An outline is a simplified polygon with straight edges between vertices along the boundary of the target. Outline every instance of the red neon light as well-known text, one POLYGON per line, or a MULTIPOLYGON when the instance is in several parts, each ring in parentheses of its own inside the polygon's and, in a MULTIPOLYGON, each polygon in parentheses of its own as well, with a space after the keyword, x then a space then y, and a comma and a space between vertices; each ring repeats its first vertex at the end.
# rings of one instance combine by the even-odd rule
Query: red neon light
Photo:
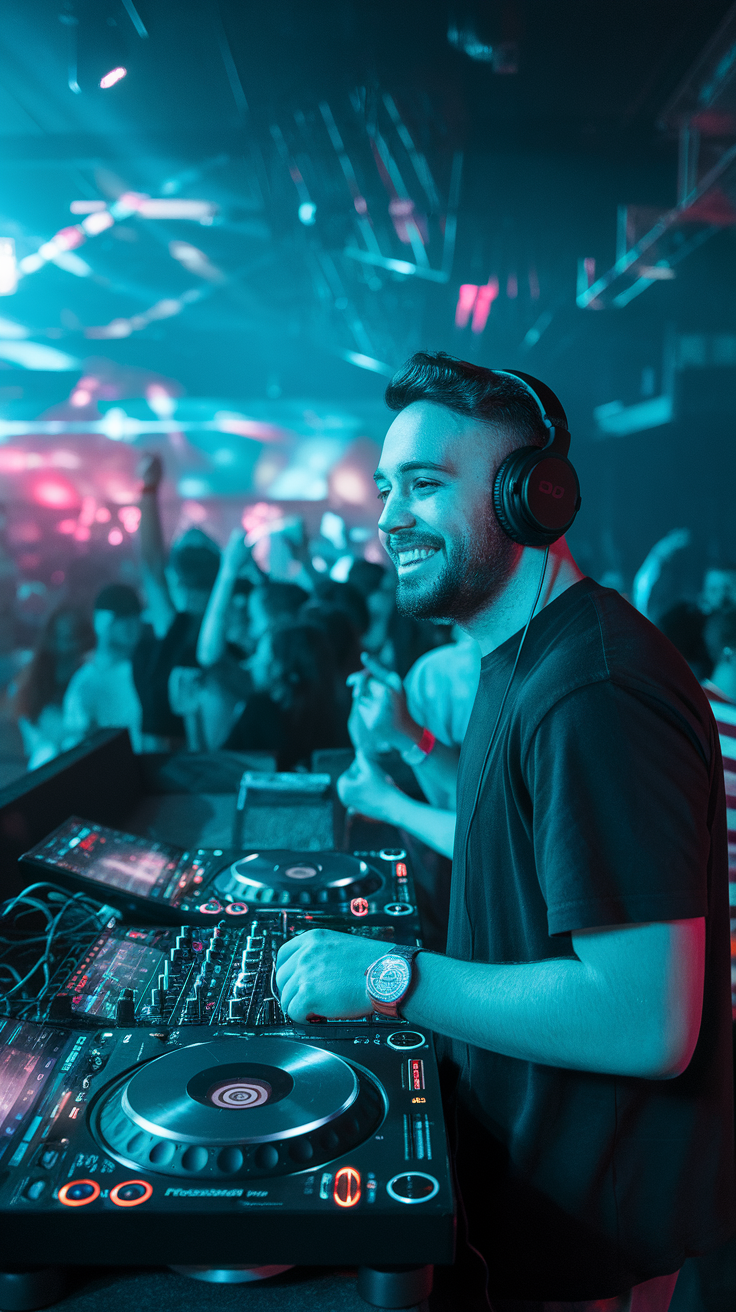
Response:
POLYGON ((460 286, 455 316, 455 323, 457 327, 462 328, 466 327, 469 321, 471 313, 475 304, 478 293, 478 286, 473 284, 465 284, 460 286))
POLYGON ((353 915, 360 917, 367 915, 369 911, 369 905, 366 899, 361 897, 353 898, 350 904, 350 909, 353 915))
POLYGON ((482 333, 486 325, 492 304, 499 294, 499 285, 498 278, 494 275, 489 280, 488 284, 479 287, 474 309, 471 328, 474 334, 482 333))
POLYGON ((361 1195, 361 1178, 359 1172, 353 1167, 343 1167, 336 1173, 333 1194, 333 1198, 336 1204, 343 1208, 353 1207, 359 1202, 361 1195))

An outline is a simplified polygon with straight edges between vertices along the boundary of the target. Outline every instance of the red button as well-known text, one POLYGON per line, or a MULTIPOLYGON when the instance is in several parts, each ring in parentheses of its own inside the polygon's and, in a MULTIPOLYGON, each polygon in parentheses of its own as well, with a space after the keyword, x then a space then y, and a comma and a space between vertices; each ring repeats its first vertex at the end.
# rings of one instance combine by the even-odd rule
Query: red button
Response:
POLYGON ((361 1195, 361 1178, 359 1172, 353 1167, 343 1167, 336 1173, 333 1194, 333 1198, 336 1204, 344 1209, 354 1206, 359 1202, 361 1195))
POLYGON ((100 1186, 96 1181, 88 1179, 80 1179, 69 1182, 61 1187, 58 1192, 58 1200, 66 1206, 75 1207, 85 1206, 100 1196, 100 1186))
POLYGON ((366 899, 361 897, 353 898, 350 904, 350 909, 353 915, 360 917, 367 915, 369 912, 369 905, 366 899))
POLYGON ((398 862, 396 865, 396 875, 398 879, 404 880, 408 878, 408 873, 406 864, 403 862, 398 862))

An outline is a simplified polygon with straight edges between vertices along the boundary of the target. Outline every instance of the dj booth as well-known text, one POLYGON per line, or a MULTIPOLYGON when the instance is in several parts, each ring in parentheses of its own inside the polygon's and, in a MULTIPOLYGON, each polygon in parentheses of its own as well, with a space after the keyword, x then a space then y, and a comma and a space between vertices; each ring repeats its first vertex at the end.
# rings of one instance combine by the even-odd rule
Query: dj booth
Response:
POLYGON ((45 1307, 59 1299, 65 1267, 165 1267, 206 1282, 191 1289, 199 1304, 216 1299, 212 1286, 268 1278, 269 1304, 287 1306, 300 1286, 299 1268, 315 1269, 359 1268, 355 1306, 417 1307, 430 1293, 433 1264, 453 1261, 454 1206, 433 1036, 379 1014, 359 1021, 295 1023, 281 1011, 275 980, 275 955, 290 937, 322 927, 374 938, 389 958, 392 944, 414 946, 422 941, 410 860, 396 830, 346 815, 335 798, 334 779, 347 763, 344 754, 323 754, 311 775, 276 775, 269 758, 234 754, 135 758, 125 733, 105 732, 0 792, 0 884, 3 900, 26 893, 4 913, 6 958, 20 984, 6 991, 0 1031, 0 1310, 45 1307))

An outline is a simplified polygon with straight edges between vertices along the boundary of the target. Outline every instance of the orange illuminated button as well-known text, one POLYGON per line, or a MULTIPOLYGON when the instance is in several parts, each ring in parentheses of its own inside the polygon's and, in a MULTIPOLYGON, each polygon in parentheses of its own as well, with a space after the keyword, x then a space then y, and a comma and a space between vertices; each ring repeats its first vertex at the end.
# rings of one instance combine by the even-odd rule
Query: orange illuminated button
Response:
POLYGON ((58 1190, 58 1200, 67 1207, 79 1207, 87 1205, 99 1197, 100 1193, 100 1186, 96 1181, 89 1179, 79 1179, 67 1183, 58 1190))
POLYGON ((333 1197, 335 1203, 342 1208, 348 1208, 354 1206, 359 1202, 361 1195, 361 1178, 359 1172, 353 1167, 343 1167, 336 1173, 334 1182, 333 1197))
POLYGON ((398 862, 396 865, 396 877, 401 880, 404 880, 408 878, 408 873, 406 864, 403 862, 398 862))
POLYGON ((366 899, 361 897, 355 897, 350 904, 350 909, 353 915, 360 917, 367 915, 369 912, 369 905, 366 899))
POLYGON ((133 1179, 118 1184, 110 1192, 109 1199, 118 1207, 135 1207, 145 1202, 152 1196, 153 1190, 151 1184, 141 1179, 133 1179))

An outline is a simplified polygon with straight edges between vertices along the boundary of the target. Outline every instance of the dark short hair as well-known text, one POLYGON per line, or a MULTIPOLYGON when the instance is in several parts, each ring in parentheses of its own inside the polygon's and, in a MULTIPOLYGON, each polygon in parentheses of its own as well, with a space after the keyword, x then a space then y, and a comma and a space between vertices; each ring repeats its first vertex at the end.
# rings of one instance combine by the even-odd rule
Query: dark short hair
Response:
POLYGON ((361 558, 357 558, 350 567, 347 581, 360 592, 365 599, 380 589, 387 570, 381 564, 361 558))
POLYGON ((359 635, 365 634, 370 624, 370 616, 365 598, 355 586, 348 582, 341 582, 326 578, 315 581, 314 595, 321 604, 341 610, 347 614, 359 635))
POLYGON ((207 547, 192 545, 186 545, 172 550, 171 563, 182 585, 195 590, 208 591, 212 589, 219 570, 220 560, 219 554, 207 547))
POLYGON ((715 666, 721 659, 726 648, 736 651, 736 609, 729 607, 714 612, 706 618, 703 633, 704 640, 710 657, 715 666))
POLYGON ((272 621, 287 617, 293 617, 297 615, 302 606, 309 598, 309 594, 299 585, 285 581, 269 580, 255 588, 254 592, 260 599, 267 617, 272 621))
POLYGON ((95 611, 103 610, 112 611, 119 619, 140 614, 142 607, 137 594, 133 588, 125 584, 115 583, 102 588, 95 599, 94 606, 95 611))
POLYGON ((385 397, 387 407, 398 412, 417 401, 427 401, 444 406, 454 412, 494 426, 508 428, 524 444, 544 446, 549 434, 543 422, 539 407, 522 382, 489 369, 457 359, 443 352, 417 352, 394 375, 386 388, 385 397))
POLYGON ((683 601, 677 603, 666 611, 657 621, 657 626, 677 649, 700 679, 708 677, 712 671, 712 661, 704 640, 704 632, 705 617, 698 607, 690 602, 683 601))

